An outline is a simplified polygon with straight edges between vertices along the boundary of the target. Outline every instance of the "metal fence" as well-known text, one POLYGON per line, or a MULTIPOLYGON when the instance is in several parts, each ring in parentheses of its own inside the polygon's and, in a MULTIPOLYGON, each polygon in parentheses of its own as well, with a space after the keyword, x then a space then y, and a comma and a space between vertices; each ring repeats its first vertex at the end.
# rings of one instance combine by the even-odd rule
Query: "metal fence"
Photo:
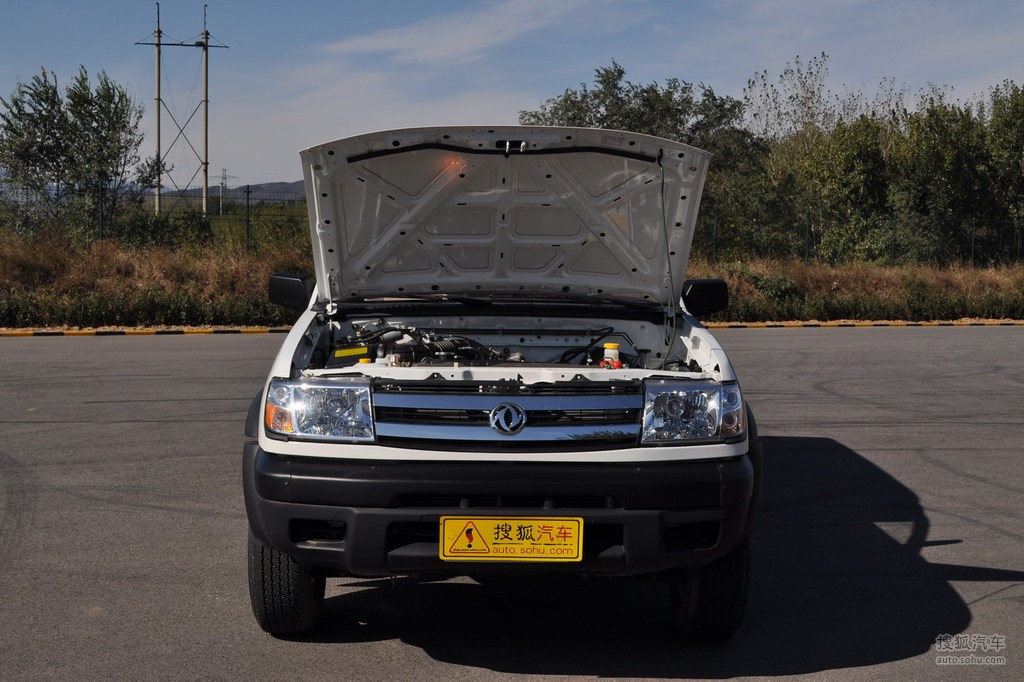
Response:
MULTIPOLYGON (((201 189, 163 191, 160 204, 164 227, 143 225, 139 229, 176 229, 185 221, 200 226, 200 230, 186 229, 185 235, 203 234, 207 238, 250 249, 266 246, 287 246, 308 250, 309 236, 307 206, 302 182, 238 186, 231 188, 216 186, 208 192, 206 214, 203 218, 201 189)), ((702 211, 693 241, 693 254, 711 262, 750 258, 758 256, 809 261, 825 260, 817 234, 808 220, 786 229, 765 229, 753 224, 729 224, 711 205, 702 211)), ((946 236, 943 261, 979 265, 1014 264, 1024 261, 1024 227, 1009 219, 995 223, 976 223, 946 236)), ((0 230, 29 231, 46 220, 40 216, 40 207, 27 192, 0 180, 0 230)), ((119 236, 115 218, 98 211, 68 213, 61 220, 85 241, 119 236)), ((877 262, 900 262, 907 259, 902 238, 893 228, 891 236, 883 236, 884 245, 874 257, 877 262)), ((142 215, 153 216, 155 212, 155 197, 152 193, 142 196, 142 215)), ((120 237, 131 236, 122 231, 120 237)))
POLYGON ((0 231, 29 235, 41 230, 55 227, 82 243, 109 238, 135 243, 182 243, 182 239, 163 239, 161 232, 179 232, 186 240, 191 237, 210 238, 255 248, 262 244, 308 244, 308 220, 302 183, 277 183, 229 188, 214 187, 209 191, 204 216, 201 190, 193 188, 181 191, 164 189, 160 197, 160 211, 157 215, 155 193, 144 193, 138 200, 120 204, 116 215, 84 198, 52 191, 43 195, 0 180, 0 231))
MULTIPOLYGON (((215 187, 208 192, 206 214, 214 239, 227 241, 250 248, 268 244, 295 244, 308 243, 308 224, 305 195, 300 183, 276 183, 272 185, 248 185, 232 188, 215 187)), ((195 214, 202 211, 202 192, 193 189, 182 192, 163 192, 160 201, 160 213, 171 217, 185 213, 195 214)), ((149 194, 145 200, 146 209, 155 211, 155 197, 149 194)))

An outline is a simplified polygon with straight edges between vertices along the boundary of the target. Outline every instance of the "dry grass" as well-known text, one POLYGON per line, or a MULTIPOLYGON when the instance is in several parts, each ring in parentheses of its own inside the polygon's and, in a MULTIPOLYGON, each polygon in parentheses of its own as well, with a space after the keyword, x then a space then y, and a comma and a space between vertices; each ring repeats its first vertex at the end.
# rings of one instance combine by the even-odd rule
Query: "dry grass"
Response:
MULTIPOLYGON (((306 248, 266 248, 253 252, 225 243, 183 248, 128 248, 109 240, 76 249, 58 235, 43 235, 30 241, 10 236, 0 237, 0 327, 62 327, 122 325, 263 325, 288 324, 291 314, 269 304, 265 295, 270 273, 277 271, 313 272, 310 255, 306 248)), ((698 260, 691 262, 689 277, 723 276, 730 284, 730 308, 715 319, 742 322, 790 320, 945 320, 967 318, 990 319, 1024 319, 1024 265, 985 268, 908 266, 881 267, 862 264, 840 265, 764 260, 711 264, 698 260)))
POLYGON ((280 269, 299 269, 310 271, 313 267, 308 253, 269 251, 248 252, 216 244, 181 249, 155 248, 138 249, 125 247, 110 241, 95 242, 83 249, 73 249, 65 242, 44 237, 29 244, 9 238, 0 242, 0 286, 10 291, 34 292, 39 294, 96 292, 107 293, 146 289, 173 292, 184 290, 231 296, 265 289, 270 273, 280 269))
POLYGON ((860 294, 881 291, 900 292, 908 276, 923 281, 930 289, 947 290, 959 290, 972 297, 996 290, 1009 290, 1024 287, 1024 264, 988 267, 971 267, 959 264, 943 267, 918 265, 898 266, 879 266, 861 263, 840 265, 766 259, 713 264, 696 259, 691 261, 688 277, 710 277, 739 272, 767 276, 782 274, 788 277, 802 289, 809 291, 829 292, 838 295, 860 294))
POLYGON ((313 271, 309 251, 269 250, 251 252, 216 244, 178 249, 162 248, 127 248, 111 241, 99 241, 79 250, 62 240, 44 236, 29 242, 11 238, 0 240, 0 327, 56 326, 254 324, 286 324, 290 314, 270 305, 266 298, 267 282, 272 271, 313 271))
POLYGON ((711 264, 700 261, 691 263, 689 276, 722 276, 729 282, 732 305, 720 318, 740 321, 797 320, 877 320, 881 319, 919 321, 969 318, 990 319, 1019 319, 1024 317, 1024 265, 975 268, 957 264, 948 267, 910 266, 877 266, 865 264, 832 265, 763 259, 751 261, 711 264))

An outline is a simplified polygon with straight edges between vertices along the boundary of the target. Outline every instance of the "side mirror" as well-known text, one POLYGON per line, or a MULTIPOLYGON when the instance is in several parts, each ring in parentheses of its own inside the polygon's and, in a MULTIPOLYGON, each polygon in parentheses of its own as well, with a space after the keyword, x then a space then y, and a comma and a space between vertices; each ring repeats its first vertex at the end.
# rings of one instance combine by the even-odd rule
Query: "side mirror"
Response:
POLYGON ((269 300, 273 303, 292 310, 305 311, 315 288, 315 281, 310 276, 290 273, 273 273, 269 281, 269 300))
POLYGON ((686 280, 683 285, 682 298, 687 312, 696 317, 700 317, 724 310, 728 305, 728 286, 724 280, 717 278, 713 279, 702 279, 686 280))

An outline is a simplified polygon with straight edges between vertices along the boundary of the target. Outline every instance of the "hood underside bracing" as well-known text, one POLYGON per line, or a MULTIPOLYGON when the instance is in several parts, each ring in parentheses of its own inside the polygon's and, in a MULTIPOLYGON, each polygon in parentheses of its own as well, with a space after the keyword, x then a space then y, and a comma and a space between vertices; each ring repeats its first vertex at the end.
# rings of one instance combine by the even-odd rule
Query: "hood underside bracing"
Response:
POLYGON ((653 137, 610 130, 508 126, 489 128, 460 127, 407 129, 362 135, 317 146, 302 152, 319 299, 336 303, 367 298, 433 295, 460 296, 589 296, 668 305, 678 299, 686 268, 699 201, 710 155, 693 147, 653 137))

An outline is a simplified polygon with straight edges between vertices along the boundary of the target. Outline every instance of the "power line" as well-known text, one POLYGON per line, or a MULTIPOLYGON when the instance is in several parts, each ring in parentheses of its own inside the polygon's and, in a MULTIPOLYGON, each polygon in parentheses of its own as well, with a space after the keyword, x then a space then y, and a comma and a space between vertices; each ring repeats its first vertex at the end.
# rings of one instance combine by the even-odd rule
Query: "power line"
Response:
MULTIPOLYGON (((203 96, 200 102, 189 115, 184 124, 179 124, 172 111, 167 107, 167 112, 178 131, 167 152, 181 139, 195 154, 199 161, 202 175, 202 211, 206 216, 209 189, 208 126, 209 93, 208 58, 210 48, 228 48, 223 44, 211 44, 211 37, 207 27, 207 10, 208 6, 204 4, 203 30, 198 40, 178 42, 164 42, 160 24, 160 5, 156 2, 156 28, 153 34, 154 42, 140 41, 134 44, 155 46, 155 106, 156 158, 160 165, 155 194, 155 212, 159 215, 161 208, 161 192, 163 176, 163 151, 161 145, 161 110, 166 107, 161 95, 161 47, 193 47, 202 49, 203 96), (186 129, 201 108, 202 114, 202 151, 197 150, 195 145, 189 140, 186 129)), ((177 188, 176 184, 168 171, 168 180, 177 188)), ((196 177, 194 173, 186 186, 196 177)))

